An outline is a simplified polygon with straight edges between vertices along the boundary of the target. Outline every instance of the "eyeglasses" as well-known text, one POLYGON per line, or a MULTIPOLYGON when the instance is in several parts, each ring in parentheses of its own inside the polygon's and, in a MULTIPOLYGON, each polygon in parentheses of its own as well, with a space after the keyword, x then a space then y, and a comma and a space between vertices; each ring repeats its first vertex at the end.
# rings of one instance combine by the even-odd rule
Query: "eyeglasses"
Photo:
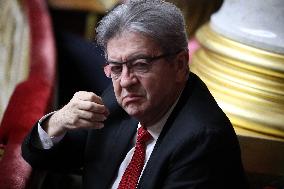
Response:
POLYGON ((142 75, 150 71, 154 62, 159 59, 160 59, 176 55, 177 54, 182 51, 178 51, 174 53, 167 53, 160 55, 152 57, 137 57, 133 59, 123 62, 117 62, 107 61, 106 65, 104 66, 104 70, 105 74, 108 78, 117 79, 120 77, 123 69, 123 64, 125 64, 131 73, 135 74, 136 75, 142 75))

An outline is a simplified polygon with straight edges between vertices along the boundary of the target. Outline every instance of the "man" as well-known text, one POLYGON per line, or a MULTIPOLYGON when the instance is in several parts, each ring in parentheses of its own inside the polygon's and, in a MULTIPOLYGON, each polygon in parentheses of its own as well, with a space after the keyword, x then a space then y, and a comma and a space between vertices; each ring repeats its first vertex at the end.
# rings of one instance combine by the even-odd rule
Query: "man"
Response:
POLYGON ((23 144, 23 156, 34 168, 58 171, 68 171, 83 168, 83 188, 142 188, 147 189, 170 188, 247 188, 246 182, 240 156, 240 151, 236 135, 228 119, 219 107, 202 81, 188 69, 188 59, 187 40, 184 22, 181 12, 172 4, 157 0, 138 0, 128 2, 117 7, 103 19, 97 29, 97 42, 104 47, 107 63, 104 69, 106 76, 111 78, 113 85, 100 97, 90 92, 77 92, 68 104, 61 109, 52 114, 45 116, 34 128, 23 144), (116 107, 116 100, 122 108, 116 107))

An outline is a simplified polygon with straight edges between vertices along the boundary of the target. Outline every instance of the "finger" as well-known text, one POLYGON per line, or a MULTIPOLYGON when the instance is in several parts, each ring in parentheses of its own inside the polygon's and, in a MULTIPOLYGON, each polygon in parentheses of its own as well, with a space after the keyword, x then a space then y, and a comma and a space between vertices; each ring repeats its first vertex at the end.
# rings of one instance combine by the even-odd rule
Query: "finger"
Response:
POLYGON ((103 105, 88 101, 81 101, 76 103, 78 104, 76 105, 78 108, 78 109, 87 111, 99 113, 103 113, 108 112, 107 108, 103 105))
POLYGON ((93 122, 101 122, 106 120, 107 118, 108 117, 103 114, 95 113, 88 111, 78 110, 78 114, 79 118, 87 120, 93 122))
POLYGON ((83 129, 100 129, 104 127, 104 124, 101 122, 94 122, 83 119, 79 119, 75 122, 77 123, 73 125, 70 125, 68 126, 70 130, 83 129))
POLYGON ((84 101, 91 101, 99 104, 103 104, 103 102, 101 98, 101 97, 98 96, 94 93, 92 92, 80 91, 76 93, 75 93, 74 97, 84 101))

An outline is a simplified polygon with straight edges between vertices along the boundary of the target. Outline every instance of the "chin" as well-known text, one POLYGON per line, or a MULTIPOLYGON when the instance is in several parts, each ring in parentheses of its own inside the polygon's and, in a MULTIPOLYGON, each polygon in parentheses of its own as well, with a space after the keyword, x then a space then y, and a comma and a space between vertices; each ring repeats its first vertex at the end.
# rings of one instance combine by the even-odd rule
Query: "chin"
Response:
POLYGON ((144 111, 142 107, 141 106, 141 105, 134 104, 130 104, 126 106, 125 105, 124 109, 129 115, 134 117, 137 118, 141 117, 143 115, 144 111))

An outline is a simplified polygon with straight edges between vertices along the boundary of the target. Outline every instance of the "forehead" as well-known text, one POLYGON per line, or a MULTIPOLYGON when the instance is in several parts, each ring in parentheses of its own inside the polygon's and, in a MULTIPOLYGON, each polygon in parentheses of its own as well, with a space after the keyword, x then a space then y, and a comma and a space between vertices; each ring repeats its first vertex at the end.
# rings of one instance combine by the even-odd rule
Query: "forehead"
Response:
POLYGON ((131 32, 123 32, 125 33, 116 36, 112 38, 108 41, 106 50, 107 50, 108 59, 119 60, 123 60, 121 61, 127 60, 127 58, 132 56, 139 55, 154 55, 152 54, 157 53, 160 51, 160 47, 158 45, 153 39, 142 34, 131 32))

